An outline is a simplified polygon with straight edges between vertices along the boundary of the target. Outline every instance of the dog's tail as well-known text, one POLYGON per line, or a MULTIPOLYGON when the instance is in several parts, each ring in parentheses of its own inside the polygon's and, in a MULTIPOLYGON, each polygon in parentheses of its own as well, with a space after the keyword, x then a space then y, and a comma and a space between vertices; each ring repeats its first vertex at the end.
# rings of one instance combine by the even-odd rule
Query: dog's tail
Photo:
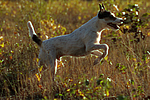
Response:
POLYGON ((29 34, 34 42, 36 42, 40 47, 42 45, 42 41, 37 35, 35 32, 34 28, 30 20, 29 22, 28 20, 27 25, 29 29, 29 34))

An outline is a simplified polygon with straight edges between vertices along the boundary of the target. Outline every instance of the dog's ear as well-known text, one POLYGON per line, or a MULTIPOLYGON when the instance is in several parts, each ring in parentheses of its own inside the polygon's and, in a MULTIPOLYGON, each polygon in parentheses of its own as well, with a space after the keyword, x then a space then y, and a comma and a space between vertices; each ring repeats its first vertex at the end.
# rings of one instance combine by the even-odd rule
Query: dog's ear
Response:
POLYGON ((101 13, 102 9, 101 4, 99 2, 100 11, 101 13))
POLYGON ((102 8, 104 12, 105 10, 105 8, 103 3, 102 2, 102 8))
POLYGON ((103 4, 102 5, 100 4, 99 3, 100 11, 101 12, 105 11, 105 8, 103 4))

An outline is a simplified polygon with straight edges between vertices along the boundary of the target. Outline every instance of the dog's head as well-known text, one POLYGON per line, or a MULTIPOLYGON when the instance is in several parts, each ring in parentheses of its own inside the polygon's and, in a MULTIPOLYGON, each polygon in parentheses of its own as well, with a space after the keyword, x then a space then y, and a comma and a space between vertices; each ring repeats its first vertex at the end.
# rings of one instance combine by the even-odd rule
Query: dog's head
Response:
POLYGON ((101 4, 103 5, 99 4, 100 10, 98 14, 99 21, 100 19, 102 23, 101 23, 104 28, 109 28, 110 29, 117 30, 121 27, 118 26, 123 23, 123 19, 121 18, 114 17, 116 16, 114 14, 110 12, 105 10, 105 8, 103 4, 101 4))

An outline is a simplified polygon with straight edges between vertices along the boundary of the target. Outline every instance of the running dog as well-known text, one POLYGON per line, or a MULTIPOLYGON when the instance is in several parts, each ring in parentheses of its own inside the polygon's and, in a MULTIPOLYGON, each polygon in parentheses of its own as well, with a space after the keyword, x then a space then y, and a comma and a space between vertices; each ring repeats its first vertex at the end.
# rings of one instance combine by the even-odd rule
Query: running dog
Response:
POLYGON ((108 29, 117 30, 121 27, 118 26, 123 22, 122 18, 118 18, 112 13, 108 11, 106 11, 104 5, 99 4, 100 10, 97 15, 77 29, 75 30, 70 34, 56 37, 46 40, 43 41, 39 38, 38 37, 34 30, 34 28, 31 22, 29 21, 28 20, 27 25, 29 29, 29 33, 32 39, 38 44, 40 48, 39 59, 39 65, 41 65, 45 66, 44 69, 50 69, 52 70, 51 73, 54 80, 54 75, 57 71, 57 60, 58 60, 63 56, 73 56, 78 57, 85 56, 91 54, 98 56, 94 62, 94 66, 95 65, 101 61, 102 59, 108 55, 109 46, 106 44, 100 44, 101 34, 104 29, 108 29), (99 50, 103 50, 103 52, 101 51, 99 50))

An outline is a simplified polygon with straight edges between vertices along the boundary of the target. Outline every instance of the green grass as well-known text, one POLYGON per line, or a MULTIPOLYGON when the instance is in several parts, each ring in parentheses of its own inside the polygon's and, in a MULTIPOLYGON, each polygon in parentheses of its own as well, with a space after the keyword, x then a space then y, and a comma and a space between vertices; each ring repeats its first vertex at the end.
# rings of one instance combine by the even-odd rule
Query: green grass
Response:
MULTIPOLYGON (((142 17, 142 15, 146 13, 150 14, 150 3, 146 0, 103 0, 100 2, 97 0, 90 1, 82 0, 50 0, 47 2, 44 0, 1 0, 0 3, 0 99, 43 99, 45 100, 50 99, 50 100, 54 99, 61 100, 62 97, 65 100, 76 100, 87 99, 85 100, 110 99, 117 98, 120 100, 138 100, 144 98, 148 98, 150 95, 150 68, 149 70, 150 62, 150 34, 149 19, 150 15, 147 17, 142 17), (55 77, 55 81, 56 82, 52 83, 50 73, 46 71, 42 73, 41 80, 39 75, 32 77, 30 71, 38 66, 38 57, 39 49, 36 43, 32 41, 28 34, 27 21, 32 21, 36 31, 43 40, 57 36, 71 33, 74 30, 89 20, 93 17, 97 15, 99 8, 98 4, 103 2, 108 10, 112 11, 116 14, 120 12, 114 9, 113 4, 117 5, 120 11, 126 8, 128 8, 128 4, 138 4, 140 9, 138 18, 142 19, 147 25, 139 26, 137 30, 141 30, 145 37, 143 40, 139 35, 134 39, 135 32, 130 32, 124 33, 120 31, 114 32, 110 30, 105 30, 102 34, 102 38, 101 43, 105 43, 109 45, 110 48, 108 57, 107 57, 99 64, 92 67, 95 57, 88 56, 84 58, 74 58, 64 57, 63 62, 65 63, 65 67, 61 67, 61 65, 59 65, 58 71, 55 77)), ((132 22, 131 22, 125 26, 122 26, 121 29, 131 29, 132 22)))

